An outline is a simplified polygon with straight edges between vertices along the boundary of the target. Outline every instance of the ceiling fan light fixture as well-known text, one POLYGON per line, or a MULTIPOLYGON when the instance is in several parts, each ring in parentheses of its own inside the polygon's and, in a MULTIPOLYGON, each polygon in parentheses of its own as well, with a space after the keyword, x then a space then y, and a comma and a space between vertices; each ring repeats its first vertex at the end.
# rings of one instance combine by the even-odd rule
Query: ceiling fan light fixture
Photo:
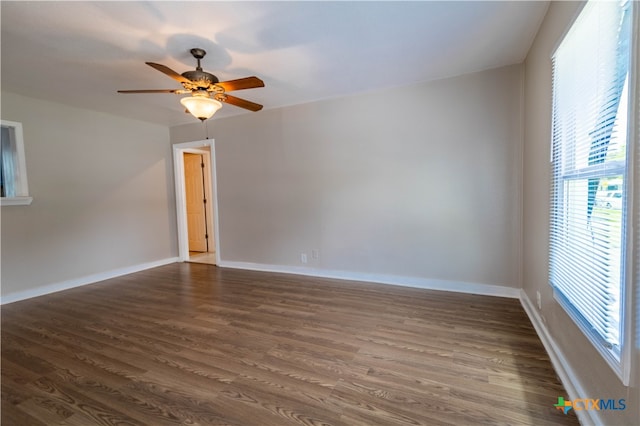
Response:
POLYGON ((211 98, 207 95, 201 95, 196 93, 194 96, 181 98, 180 101, 183 106, 195 117, 203 121, 212 117, 222 106, 221 102, 211 98))
POLYGON ((182 94, 191 93, 193 96, 182 98, 180 101, 187 111, 203 122, 214 115, 216 111, 222 107, 222 103, 230 104, 253 112, 260 111, 264 106, 241 98, 226 94, 226 92, 264 87, 264 82, 255 76, 220 82, 216 76, 207 72, 202 69, 200 61, 206 53, 203 49, 195 48, 190 50, 192 55, 197 61, 196 71, 187 71, 180 74, 164 65, 151 62, 144 62, 149 66, 182 84, 183 89, 155 89, 133 90, 118 90, 118 93, 167 93, 182 94))

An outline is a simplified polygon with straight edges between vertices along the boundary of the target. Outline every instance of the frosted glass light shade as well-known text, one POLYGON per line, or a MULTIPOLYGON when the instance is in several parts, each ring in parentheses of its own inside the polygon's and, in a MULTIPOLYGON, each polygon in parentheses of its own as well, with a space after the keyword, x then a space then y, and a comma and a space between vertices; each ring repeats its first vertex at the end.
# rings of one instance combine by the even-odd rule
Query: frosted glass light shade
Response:
POLYGON ((222 104, 218 101, 205 96, 193 96, 180 99, 181 104, 195 117, 203 121, 213 116, 217 110, 221 109, 222 104))

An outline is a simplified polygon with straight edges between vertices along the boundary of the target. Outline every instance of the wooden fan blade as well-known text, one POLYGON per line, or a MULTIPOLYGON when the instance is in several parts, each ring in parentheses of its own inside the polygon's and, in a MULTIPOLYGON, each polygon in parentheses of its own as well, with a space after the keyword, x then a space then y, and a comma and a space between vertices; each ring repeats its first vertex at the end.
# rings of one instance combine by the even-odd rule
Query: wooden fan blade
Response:
POLYGON ((179 91, 176 89, 151 89, 149 90, 118 90, 118 93, 175 93, 179 91))
POLYGON ((226 91, 231 91, 262 87, 265 86, 263 81, 257 77, 253 76, 239 79, 222 82, 216 83, 216 85, 220 86, 226 91))
POLYGON ((243 99, 233 96, 229 95, 225 95, 225 97, 220 99, 222 101, 242 108, 250 110, 255 112, 260 110, 264 107, 262 105, 243 99))
POLYGON ((144 62, 148 65, 155 69, 176 80, 182 83, 190 83, 191 81, 176 72, 165 66, 164 65, 150 62, 144 62))

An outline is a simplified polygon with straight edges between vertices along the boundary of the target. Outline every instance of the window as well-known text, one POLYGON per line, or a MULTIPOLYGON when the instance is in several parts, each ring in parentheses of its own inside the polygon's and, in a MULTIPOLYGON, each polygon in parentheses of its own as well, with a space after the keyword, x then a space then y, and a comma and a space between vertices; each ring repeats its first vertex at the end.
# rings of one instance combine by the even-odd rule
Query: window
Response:
POLYGON ((31 203, 32 199, 28 193, 28 189, 22 130, 22 123, 1 120, 0 168, 0 205, 26 205, 31 203))
POLYGON ((553 55, 552 178, 550 240, 550 280, 555 297, 622 379, 627 382, 623 356, 624 337, 625 257, 627 243, 625 235, 630 192, 627 187, 629 166, 627 117, 630 106, 629 100, 632 18, 632 1, 625 0, 616 2, 588 2, 553 55))

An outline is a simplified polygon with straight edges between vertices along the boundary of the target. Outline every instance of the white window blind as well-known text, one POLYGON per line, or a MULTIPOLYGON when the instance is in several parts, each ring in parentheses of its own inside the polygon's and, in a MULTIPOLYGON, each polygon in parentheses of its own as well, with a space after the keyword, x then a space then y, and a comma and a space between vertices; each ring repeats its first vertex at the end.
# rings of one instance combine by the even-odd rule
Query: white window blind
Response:
POLYGON ((31 203, 32 199, 29 195, 28 189, 22 127, 21 123, 9 121, 1 120, 0 165, 0 206, 19 205, 27 205, 31 203))
POLYGON ((626 179, 627 175, 627 123, 632 1, 614 2, 589 2, 585 7, 553 55, 552 186, 550 240, 550 282, 560 303, 612 365, 619 364, 622 344, 621 322, 623 315, 623 298, 626 205, 627 201, 626 179))

